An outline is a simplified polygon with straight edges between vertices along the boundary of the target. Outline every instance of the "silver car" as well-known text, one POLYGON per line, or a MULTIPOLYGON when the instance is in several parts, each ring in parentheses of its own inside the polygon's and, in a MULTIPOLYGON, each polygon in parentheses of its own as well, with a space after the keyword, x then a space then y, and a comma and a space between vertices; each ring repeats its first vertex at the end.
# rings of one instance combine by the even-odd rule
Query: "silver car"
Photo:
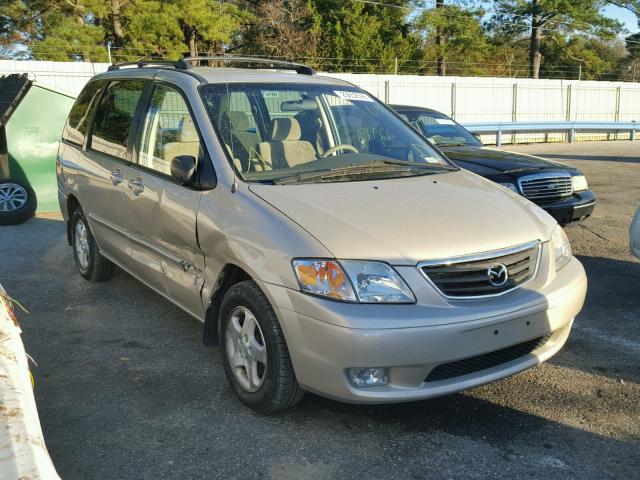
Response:
POLYGON ((204 59, 211 67, 199 67, 200 59, 116 65, 91 80, 79 96, 63 133, 57 161, 59 199, 78 270, 89 281, 105 281, 117 265, 202 322, 205 344, 219 344, 226 375, 237 396, 250 407, 267 414, 293 406, 306 390, 349 403, 385 403, 412 401, 448 394, 503 378, 545 361, 560 350, 584 301, 588 281, 581 263, 573 256, 565 233, 549 215, 529 201, 485 179, 451 165, 440 152, 373 96, 346 82, 317 75, 307 66, 226 57, 204 59))

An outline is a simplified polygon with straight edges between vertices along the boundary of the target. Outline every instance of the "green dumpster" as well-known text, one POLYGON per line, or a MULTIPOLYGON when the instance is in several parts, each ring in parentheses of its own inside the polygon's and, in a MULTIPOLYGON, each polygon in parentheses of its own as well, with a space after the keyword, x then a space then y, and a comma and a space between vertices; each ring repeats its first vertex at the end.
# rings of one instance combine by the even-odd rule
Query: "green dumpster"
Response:
MULTIPOLYGON (((35 192, 35 198, 29 199, 31 210, 37 204, 37 212, 54 212, 59 210, 57 199, 57 186, 55 172, 55 163, 59 139, 68 114, 75 100, 74 96, 51 87, 29 80, 26 75, 11 75, 0 78, 0 224, 19 223, 18 221, 3 221, 3 217, 8 217, 13 207, 20 206, 25 194, 31 195, 35 192)), ((34 214, 24 211, 22 221, 34 214)))

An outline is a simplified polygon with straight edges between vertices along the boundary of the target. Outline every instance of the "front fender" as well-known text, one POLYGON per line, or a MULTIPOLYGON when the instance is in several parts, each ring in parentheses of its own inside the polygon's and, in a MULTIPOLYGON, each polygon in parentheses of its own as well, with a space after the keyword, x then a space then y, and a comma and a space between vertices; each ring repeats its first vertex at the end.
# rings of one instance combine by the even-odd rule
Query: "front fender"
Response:
POLYGON ((205 285, 202 292, 203 300, 208 303, 218 278, 226 265, 232 264, 242 269, 254 280, 297 289, 298 285, 291 266, 292 257, 315 257, 322 258, 333 257, 332 253, 315 238, 292 220, 254 194, 247 188, 247 184, 240 184, 233 193, 222 185, 215 189, 203 193, 198 215, 197 227, 199 244, 205 258, 205 285))

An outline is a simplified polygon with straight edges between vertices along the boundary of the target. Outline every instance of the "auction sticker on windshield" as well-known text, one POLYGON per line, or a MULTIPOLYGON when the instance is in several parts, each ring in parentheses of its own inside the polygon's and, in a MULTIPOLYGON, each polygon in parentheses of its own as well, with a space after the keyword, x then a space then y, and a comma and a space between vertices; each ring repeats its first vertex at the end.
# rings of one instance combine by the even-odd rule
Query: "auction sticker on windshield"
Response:
POLYGON ((373 102, 372 98, 366 94, 362 92, 350 91, 335 91, 334 93, 339 97, 346 100, 355 101, 362 101, 373 102))

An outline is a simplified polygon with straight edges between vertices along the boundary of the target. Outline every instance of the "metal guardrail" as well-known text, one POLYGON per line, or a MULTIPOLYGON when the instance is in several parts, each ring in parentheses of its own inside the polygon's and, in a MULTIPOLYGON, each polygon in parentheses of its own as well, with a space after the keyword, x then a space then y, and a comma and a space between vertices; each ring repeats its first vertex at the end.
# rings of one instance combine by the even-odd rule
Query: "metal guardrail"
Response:
POLYGON ((640 124, 634 121, 628 122, 607 122, 585 121, 574 121, 572 122, 511 122, 489 123, 466 123, 462 125, 473 133, 479 134, 496 133, 496 146, 502 146, 502 135, 504 132, 513 133, 536 133, 559 132, 567 132, 569 143, 573 143, 575 138, 576 131, 619 132, 630 132, 630 141, 636 141, 636 131, 640 130, 640 124))

